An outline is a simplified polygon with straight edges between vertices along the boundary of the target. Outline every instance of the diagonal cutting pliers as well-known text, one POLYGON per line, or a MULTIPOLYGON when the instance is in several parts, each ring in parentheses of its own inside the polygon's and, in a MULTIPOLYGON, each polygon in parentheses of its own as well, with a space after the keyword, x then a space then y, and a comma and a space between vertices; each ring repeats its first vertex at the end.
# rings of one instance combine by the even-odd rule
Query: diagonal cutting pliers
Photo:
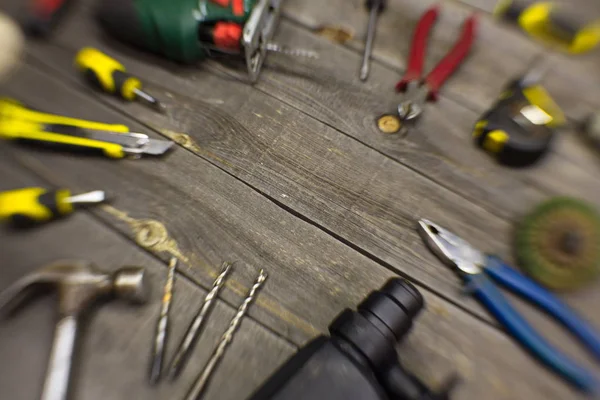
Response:
POLYGON ((494 281, 531 302, 561 323, 593 353, 600 360, 600 336, 598 332, 555 296, 524 275, 509 266, 496 256, 486 255, 455 234, 425 219, 420 219, 419 224, 419 232, 431 251, 449 266, 457 270, 462 277, 469 292, 483 304, 488 310, 520 344, 551 369, 576 387, 588 393, 599 395, 600 382, 594 374, 576 363, 546 341, 521 315, 494 284, 494 281))
POLYGON ((417 25, 412 42, 407 70, 401 80, 396 84, 396 90, 404 93, 404 98, 398 107, 398 113, 401 120, 410 120, 419 116, 422 112, 424 105, 427 101, 436 101, 439 89, 462 62, 470 51, 475 37, 476 19, 474 15, 468 18, 463 25, 462 34, 454 46, 436 67, 423 79, 423 69, 428 38, 439 13, 439 6, 434 6, 425 12, 417 25))

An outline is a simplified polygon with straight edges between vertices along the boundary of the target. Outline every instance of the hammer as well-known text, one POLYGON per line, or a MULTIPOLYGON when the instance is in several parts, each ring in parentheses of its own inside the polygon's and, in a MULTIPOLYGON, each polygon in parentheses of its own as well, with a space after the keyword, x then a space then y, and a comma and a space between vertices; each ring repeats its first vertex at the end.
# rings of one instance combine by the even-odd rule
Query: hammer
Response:
POLYGON ((146 301, 148 294, 148 286, 146 281, 144 268, 138 267, 123 267, 111 274, 100 270, 94 265, 85 261, 63 261, 46 266, 27 276, 23 277, 0 294, 0 311, 12 309, 17 305, 18 300, 22 299, 28 290, 35 286, 45 285, 57 291, 59 300, 58 306, 59 316, 55 331, 49 363, 42 394, 41 400, 65 400, 68 394, 69 380, 79 320, 80 316, 99 299, 121 298, 133 303, 141 304, 146 301))

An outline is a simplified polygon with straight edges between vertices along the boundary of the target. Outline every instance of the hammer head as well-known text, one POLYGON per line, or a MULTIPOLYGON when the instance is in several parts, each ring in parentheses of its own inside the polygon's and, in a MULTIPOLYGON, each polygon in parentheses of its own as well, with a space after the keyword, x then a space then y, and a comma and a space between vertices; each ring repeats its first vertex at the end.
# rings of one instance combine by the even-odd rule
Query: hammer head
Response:
POLYGON ((149 290, 145 275, 144 267, 123 267, 113 273, 104 272, 88 261, 60 261, 41 268, 35 272, 21 279, 0 294, 0 311, 4 308, 12 308, 26 293, 29 289, 42 285, 50 287, 58 292, 59 304, 59 313, 63 316, 70 315, 77 316, 88 308, 97 300, 101 298, 121 298, 133 303, 143 303, 147 300, 149 290))

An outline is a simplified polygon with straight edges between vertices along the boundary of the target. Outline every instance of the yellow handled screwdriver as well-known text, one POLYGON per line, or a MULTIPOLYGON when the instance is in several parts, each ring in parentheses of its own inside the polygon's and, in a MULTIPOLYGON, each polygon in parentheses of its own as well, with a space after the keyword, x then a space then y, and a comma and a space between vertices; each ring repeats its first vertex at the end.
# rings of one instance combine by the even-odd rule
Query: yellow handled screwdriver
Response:
POLYGON ((142 82, 137 78, 127 73, 125 68, 121 63, 96 49, 87 47, 80 50, 76 56, 75 63, 78 68, 83 71, 87 79, 98 88, 106 92, 114 94, 127 101, 132 101, 138 98, 142 99, 161 112, 165 111, 163 105, 154 97, 142 90, 142 82))
POLYGON ((82 205, 102 203, 106 200, 106 195, 104 191, 94 191, 73 196, 69 189, 64 189, 50 190, 38 187, 31 187, 14 190, 4 192, 0 192, 0 220, 7 221, 19 226, 28 226, 38 223, 46 222, 56 218, 70 214, 74 211, 76 207, 82 205))

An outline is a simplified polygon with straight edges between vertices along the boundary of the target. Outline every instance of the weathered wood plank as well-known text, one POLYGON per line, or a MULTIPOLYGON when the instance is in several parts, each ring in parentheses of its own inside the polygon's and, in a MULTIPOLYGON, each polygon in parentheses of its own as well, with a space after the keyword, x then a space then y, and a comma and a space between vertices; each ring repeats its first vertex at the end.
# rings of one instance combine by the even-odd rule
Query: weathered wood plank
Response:
MULTIPOLYGON (((360 55, 353 52, 334 51, 335 45, 327 44, 295 26, 281 26, 280 40, 301 47, 316 47, 329 57, 312 67, 314 76, 328 78, 313 80, 306 76, 285 73, 285 60, 270 57, 268 65, 277 70, 276 77, 267 72, 258 84, 259 88, 370 146, 434 179, 470 194, 483 204, 491 199, 498 211, 507 208, 518 216, 532 205, 531 199, 539 195, 538 188, 547 193, 567 194, 582 197, 597 204, 600 197, 598 175, 590 171, 589 164, 582 165, 578 161, 589 159, 589 152, 582 143, 568 137, 558 142, 551 157, 533 168, 515 171, 496 165, 488 156, 474 148, 470 136, 474 122, 495 99, 509 80, 525 72, 534 58, 525 55, 536 56, 541 53, 522 43, 527 38, 517 39, 498 23, 486 18, 481 18, 480 25, 494 30, 489 39, 495 43, 508 43, 515 48, 510 51, 485 44, 486 38, 480 35, 478 43, 466 65, 477 63, 490 74, 485 79, 462 67, 442 91, 442 99, 437 105, 429 105, 426 113, 406 140, 395 138, 389 139, 378 133, 373 122, 374 117, 397 102, 399 98, 388 89, 401 75, 388 69, 375 67, 371 78, 366 85, 359 83, 356 76, 360 55), (474 105, 454 96, 451 84, 456 81, 463 82, 459 90, 468 93, 466 86, 472 85, 475 92, 494 87, 474 105), (477 58, 480 52, 491 49, 508 58, 514 53, 515 60, 507 60, 508 69, 502 64, 477 58), (450 101, 445 101, 444 95, 469 107, 464 109, 450 101), (434 159, 436 168, 432 168, 430 159, 434 159)), ((572 97, 597 98, 596 72, 599 51, 586 56, 570 58, 571 65, 563 63, 557 69, 569 71, 580 83, 574 86, 566 79, 550 74, 543 80, 568 87, 571 94, 567 97, 556 96, 557 103, 566 108, 567 116, 574 117, 573 108, 579 108, 579 101, 572 101, 572 97)), ((324 25, 335 24, 335 12, 345 7, 344 18, 350 13, 348 2, 328 3, 332 11, 317 12, 305 3, 297 10, 292 1, 290 14, 296 19, 305 14, 310 18, 320 19, 324 25)), ((394 25, 385 27, 378 37, 389 36, 400 28, 394 25)), ((433 51, 437 46, 436 37, 430 39, 433 51)), ((398 49, 399 54, 408 54, 408 49, 398 49)), ((401 36, 411 38, 410 31, 401 36)), ((364 13, 358 7, 354 13, 364 13)), ((445 8, 451 9, 452 4, 445 4, 445 8)), ((441 26, 442 35, 448 36, 441 26)), ((551 57, 549 62, 553 62, 557 57, 551 57)), ((553 95, 552 85, 547 85, 553 95)), ((443 24, 444 15, 438 24, 443 24)), ((403 2, 403 8, 410 8, 403 2)))
MULTIPOLYGON (((116 301, 99 307, 93 312, 82 333, 72 398, 83 399, 111 398, 115 400, 137 398, 155 399, 182 398, 207 360, 215 344, 235 312, 234 308, 219 300, 194 353, 181 378, 175 384, 162 384, 156 388, 150 387, 146 381, 151 345, 160 304, 166 271, 165 264, 130 243, 82 211, 66 219, 34 229, 19 232, 0 226, 0 291, 24 275, 47 263, 62 259, 87 259, 107 270, 113 270, 123 265, 141 265, 147 268, 152 289, 150 302, 142 307, 133 307, 116 301)), ((18 314, 0 323, 0 352, 4 360, 0 365, 0 384, 3 398, 16 400, 36 398, 40 393, 50 349, 56 311, 55 306, 56 296, 46 296, 20 310, 18 314)), ((247 397, 270 373, 294 351, 295 347, 251 319, 245 319, 233 343, 215 374, 206 396, 211 399, 239 399, 247 397)), ((171 318, 171 333, 167 351, 167 361, 171 358, 180 339, 206 292, 179 275, 176 282, 171 318)), ((7 157, 0 157, 0 190, 39 185, 45 186, 42 180, 23 171, 7 157)))
MULTIPOLYGON (((149 389, 145 382, 148 345, 153 330, 165 267, 155 259, 124 243, 122 239, 82 212, 70 218, 20 235, 1 230, 2 265, 12 265, 10 276, 2 275, 1 288, 24 273, 45 262, 66 256, 90 259, 107 268, 115 268, 124 264, 146 265, 150 271, 155 294, 152 303, 140 310, 117 304, 102 306, 92 319, 84 340, 76 396, 82 399, 93 399, 101 394, 116 399, 144 396, 151 399, 180 398, 208 355, 211 346, 200 346, 180 383, 149 389), (39 251, 28 251, 33 244, 39 251), (69 241, 69 249, 62 244, 69 241)), ((517 346, 509 342, 504 335, 425 291, 427 308, 415 323, 414 331, 399 349, 404 364, 431 385, 438 385, 451 373, 457 372, 465 379, 455 395, 463 399, 528 399, 543 394, 548 400, 580 397, 539 367, 517 346)), ((25 310, 9 323, 0 325, 0 350, 15 360, 0 376, 4 394, 9 393, 13 399, 32 398, 38 393, 36 384, 23 385, 22 376, 41 382, 50 339, 52 304, 46 301, 34 303, 34 309, 25 310)), ((207 398, 231 399, 244 397, 293 350, 289 346, 250 320, 243 323, 238 337, 227 354, 212 383, 207 398)), ((384 282, 373 274, 376 266, 366 259, 359 263, 367 269, 361 282, 341 280, 344 284, 342 291, 336 293, 307 279, 304 289, 312 295, 312 318, 321 330, 345 306, 351 306, 369 291, 384 282)), ((205 293, 181 278, 177 280, 173 317, 173 338, 180 336, 189 316, 205 293)), ((202 340, 212 342, 216 340, 234 310, 221 302, 212 317, 202 340)), ((341 244, 325 238, 326 246, 317 250, 327 254, 341 244)), ((274 269, 268 285, 283 284, 278 272, 274 269)), ((65 181, 75 181, 59 167, 53 169, 53 175, 58 173, 65 181)), ((0 170, 14 175, 15 166, 0 163, 0 170)), ((88 160, 73 163, 87 173, 88 160)), ((175 341, 169 342, 168 355, 172 354, 175 341)), ((19 185, 32 184, 38 180, 28 180, 19 185)), ((12 183, 0 188, 12 188, 18 186, 12 183)), ((359 262, 360 256, 353 256, 353 262, 359 262)), ((299 224, 291 229, 300 231, 299 224)))
MULTIPOLYGON (((395 270, 404 273, 460 303, 456 290, 458 283, 452 271, 440 269, 438 263, 428 264, 406 244, 414 234, 415 218, 421 214, 446 225, 460 227, 485 248, 491 240, 500 254, 509 255, 508 246, 497 239, 509 237, 510 225, 469 202, 356 142, 265 95, 259 101, 239 95, 247 86, 236 82, 230 88, 212 75, 207 75, 198 85, 201 93, 219 85, 227 109, 217 108, 198 99, 179 98, 169 118, 155 113, 145 113, 142 106, 138 106, 146 124, 189 134, 193 142, 189 149, 245 181, 281 205, 303 215, 362 251, 368 252, 395 270)), ((10 86, 15 93, 25 85, 32 88, 42 85, 55 85, 36 72, 12 81, 10 86)), ((153 175, 160 169, 169 182, 174 178, 164 164, 152 161, 154 166, 153 175)), ((179 170, 194 168, 188 158, 178 154, 179 170)), ((43 108, 40 100, 25 93, 26 101, 43 108)), ((172 87, 183 88, 187 83, 176 83, 172 87)), ((82 100, 75 110, 81 110, 82 100)), ((55 56, 62 53, 54 49, 55 56)))
MULTIPOLYGON (((266 96, 261 96, 245 85, 220 78, 204 71, 180 70, 176 76, 150 65, 153 58, 134 53, 148 63, 141 63, 120 47, 115 53, 138 74, 154 77, 149 81, 169 82, 172 109, 169 121, 139 105, 126 106, 138 118, 151 125, 189 133, 196 143, 187 145, 189 149, 248 182, 286 207, 290 207, 384 262, 461 304, 464 299, 457 300, 457 281, 451 271, 440 270, 438 264, 428 265, 405 244, 414 234, 414 218, 420 214, 441 220, 447 225, 464 227, 469 238, 478 238, 481 247, 509 256, 510 225, 478 212, 479 208, 434 185, 420 180, 416 175, 356 143, 266 96), (206 99, 204 93, 216 93, 214 87, 220 88, 218 97, 206 99), (194 79, 194 87, 190 88, 189 79, 194 79), (186 98, 178 93, 190 94, 186 98)), ((68 72, 69 50, 45 46, 38 51, 49 61, 54 53, 51 65, 67 71, 65 77, 77 81, 68 72)), ((507 184, 503 191, 507 197, 520 195, 507 184)), ((119 104, 103 94, 99 96, 104 100, 119 104)), ((85 39, 95 45, 99 41, 92 37, 85 39)))
MULTIPOLYGON (((485 15, 480 15, 476 40, 470 55, 455 76, 447 82, 442 91, 444 95, 477 110, 496 98, 506 80, 523 72, 540 52, 539 47, 527 40, 511 29, 494 23, 485 15)), ((440 15, 430 38, 426 60, 425 71, 431 70, 454 44, 459 35, 462 22, 475 10, 455 2, 445 1, 403 1, 398 0, 389 2, 385 13, 380 16, 374 52, 375 59, 395 69, 397 76, 395 80, 390 80, 384 88, 392 90, 406 66, 414 29, 423 12, 435 4, 440 4, 440 15)), ((303 1, 299 0, 289 0, 285 6, 285 15, 310 28, 333 25, 347 25, 355 28, 357 33, 351 44, 358 56, 364 45, 368 15, 365 10, 363 1, 346 1, 340 0, 329 2, 325 5, 316 0, 303 1)), ((359 63, 354 62, 346 66, 339 65, 340 68, 353 68, 354 75, 358 75, 359 63)))

